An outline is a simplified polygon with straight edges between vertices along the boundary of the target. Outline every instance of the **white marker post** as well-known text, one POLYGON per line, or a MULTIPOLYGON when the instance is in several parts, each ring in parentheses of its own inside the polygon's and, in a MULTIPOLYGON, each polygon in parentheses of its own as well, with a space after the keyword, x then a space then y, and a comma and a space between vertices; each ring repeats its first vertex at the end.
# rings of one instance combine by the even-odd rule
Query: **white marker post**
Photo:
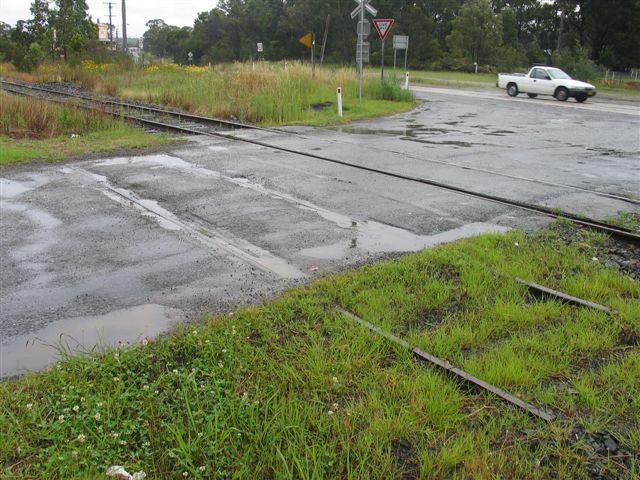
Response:
POLYGON ((342 95, 341 87, 338 87, 337 90, 337 97, 338 115, 339 117, 343 117, 342 95))
POLYGON ((404 89, 407 90, 409 89, 409 72, 406 72, 405 74, 405 78, 404 89))

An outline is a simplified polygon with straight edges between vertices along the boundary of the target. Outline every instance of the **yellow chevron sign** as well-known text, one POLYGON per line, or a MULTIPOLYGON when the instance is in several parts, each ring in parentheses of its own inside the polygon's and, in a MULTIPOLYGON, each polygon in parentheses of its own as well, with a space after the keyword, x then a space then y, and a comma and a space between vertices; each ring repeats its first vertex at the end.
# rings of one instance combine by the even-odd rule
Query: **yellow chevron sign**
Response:
POLYGON ((309 33, 303 36, 304 37, 299 38, 299 42, 306 46, 306 47, 311 48, 311 47, 313 43, 313 33, 309 33))

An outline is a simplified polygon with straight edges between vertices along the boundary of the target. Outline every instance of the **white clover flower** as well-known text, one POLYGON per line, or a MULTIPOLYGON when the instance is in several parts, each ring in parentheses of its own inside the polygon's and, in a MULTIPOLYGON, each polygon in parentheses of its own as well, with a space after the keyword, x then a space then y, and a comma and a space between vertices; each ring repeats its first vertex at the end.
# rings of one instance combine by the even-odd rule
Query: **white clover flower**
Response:
POLYGON ((127 441, 125 440, 121 440, 119 443, 119 444, 124 446, 127 445, 127 441))
POLYGON ((200 472, 204 472, 206 470, 206 466, 202 465, 203 466, 198 467, 198 469, 200 472))
POLYGON ((75 460, 78 458, 78 452, 75 450, 71 452, 71 458, 75 460))
POLYGON ((27 410, 31 410, 33 408, 33 404, 31 403, 30 403, 26 404, 26 406, 27 410))
POLYGON ((338 403, 333 403, 332 406, 334 409, 337 409, 339 405, 338 403))
POLYGON ((58 418, 58 422, 60 423, 64 423, 65 419, 65 416, 63 415, 59 415, 58 418))
POLYGON ((118 359, 119 359, 119 353, 116 352, 114 355, 115 358, 118 359))
POLYGON ((85 435, 81 434, 77 437, 78 442, 83 443, 87 440, 86 439, 85 435))
POLYGON ((227 350, 223 348, 222 351, 222 353, 226 353, 227 351, 227 350))
POLYGON ((174 374, 178 374, 178 370, 177 369, 173 369, 172 371, 174 374))
POLYGON ((148 341, 146 338, 142 340, 142 345, 144 346, 148 345, 148 341))
POLYGON ((111 438, 116 439, 119 437, 119 434, 115 432, 111 432, 111 435, 110 433, 111 438))
POLYGON ((98 402, 97 405, 98 408, 101 408, 103 406, 103 402, 98 402))
POLYGON ((80 400, 81 403, 84 403, 86 401, 85 397, 81 397, 80 400))
POLYGON ((94 416, 94 418, 97 422, 98 421, 101 419, 101 415, 100 413, 96 413, 94 416))
POLYGON ((334 383, 338 383, 338 378, 334 376, 332 379, 332 380, 334 383))
POLYGON ((332 415, 335 413, 331 410, 328 410, 328 415, 332 415))
POLYGON ((142 389, 146 391, 147 390, 149 390, 149 386, 147 385, 143 385, 142 389))
POLYGON ((225 365, 221 362, 219 362, 218 365, 219 368, 223 368, 224 366, 225 365))
POLYGON ((202 432, 198 432, 197 436, 200 437, 204 436, 203 435, 203 433, 202 432))
POLYGON ((196 336, 198 333, 198 331, 197 330, 193 330, 192 333, 192 335, 196 336))
POLYGON ((208 338, 206 341, 205 339, 205 344, 210 344, 210 340, 208 338))
POLYGON ((117 376, 114 376, 113 379, 114 382, 119 382, 120 380, 121 379, 117 376))
POLYGON ((182 474, 182 476, 186 478, 189 475, 187 471, 184 471, 182 474))
POLYGON ((65 395, 62 395, 61 398, 62 401, 66 401, 67 399, 65 395))
POLYGON ((81 408, 77 405, 76 404, 73 408, 74 413, 75 412, 78 412, 80 409, 81 408))

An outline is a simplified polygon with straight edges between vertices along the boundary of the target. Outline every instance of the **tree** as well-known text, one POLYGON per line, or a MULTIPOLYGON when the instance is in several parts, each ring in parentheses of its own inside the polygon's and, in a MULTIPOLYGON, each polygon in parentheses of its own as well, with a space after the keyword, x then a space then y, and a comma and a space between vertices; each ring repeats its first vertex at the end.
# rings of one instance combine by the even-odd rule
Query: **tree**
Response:
POLYGON ((94 39, 97 35, 96 27, 93 23, 88 15, 88 7, 85 0, 56 0, 56 4, 58 8, 54 15, 52 24, 55 29, 55 35, 57 47, 62 51, 65 61, 68 61, 70 53, 78 53, 94 39))
POLYGON ((452 33, 447 38, 447 42, 451 48, 460 52, 479 64, 489 62, 494 52, 502 43, 502 35, 500 18, 495 15, 488 0, 467 0, 462 6, 459 16, 452 21, 452 33))
POLYGON ((161 19, 155 19, 147 22, 146 25, 148 29, 143 35, 143 40, 144 50, 163 58, 168 55, 168 49, 169 45, 168 40, 168 36, 170 32, 177 29, 177 27, 168 25, 161 19))

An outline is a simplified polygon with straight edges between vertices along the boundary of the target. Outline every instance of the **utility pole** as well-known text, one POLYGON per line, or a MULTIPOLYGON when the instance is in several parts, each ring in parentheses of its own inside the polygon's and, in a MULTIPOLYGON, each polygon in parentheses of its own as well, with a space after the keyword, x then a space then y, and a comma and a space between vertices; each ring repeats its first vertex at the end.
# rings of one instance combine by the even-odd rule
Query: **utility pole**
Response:
POLYGON ((113 2, 104 2, 102 3, 108 5, 109 11, 109 40, 111 45, 113 45, 113 33, 112 12, 112 8, 115 3, 113 2))
MULTIPOLYGON (((358 42, 360 50, 360 55, 358 61, 358 69, 359 83, 358 81, 359 102, 362 103, 363 77, 363 62, 364 36, 359 34, 358 38, 358 42)), ((360 0, 360 9, 359 22, 362 28, 364 28, 364 12, 365 0, 360 0)))
POLYGON ((126 15, 126 0, 121 0, 122 2, 122 38, 123 52, 127 53, 127 46, 126 15))

